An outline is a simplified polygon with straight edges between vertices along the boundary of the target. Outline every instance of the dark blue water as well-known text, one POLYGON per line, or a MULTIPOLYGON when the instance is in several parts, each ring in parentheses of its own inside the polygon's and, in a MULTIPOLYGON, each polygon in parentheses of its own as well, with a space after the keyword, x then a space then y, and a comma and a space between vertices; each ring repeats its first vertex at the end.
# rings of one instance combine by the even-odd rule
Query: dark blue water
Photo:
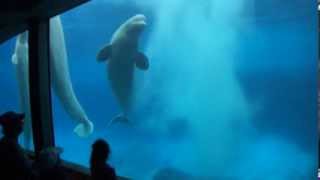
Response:
MULTIPOLYGON (((116 168, 118 174, 139 179, 149 179, 161 169, 170 168, 180 175, 198 178, 229 177, 236 179, 268 179, 276 180, 299 179, 312 179, 316 171, 317 76, 317 44, 316 3, 309 0, 282 1, 268 0, 256 2, 245 0, 235 2, 213 0, 209 1, 157 1, 145 2, 138 0, 125 2, 96 0, 62 15, 69 60, 69 68, 74 89, 79 101, 94 124, 95 132, 87 138, 79 138, 72 131, 76 124, 67 114, 57 99, 53 96, 54 118, 56 144, 64 148, 63 158, 87 166, 92 142, 97 138, 103 138, 108 140, 112 148, 111 164, 116 168), (146 14, 148 25, 140 40, 140 49, 150 58, 150 68, 147 72, 136 71, 136 96, 134 114, 130 119, 131 125, 119 124, 107 126, 108 122, 121 111, 107 81, 106 63, 98 63, 95 58, 99 49, 107 43, 118 26, 128 18, 137 13, 146 14)), ((18 109, 18 95, 16 79, 10 59, 14 45, 13 39, 0 47, 0 80, 4 84, 0 94, 0 110, 18 109)), ((172 178, 174 173, 170 171, 172 178)))

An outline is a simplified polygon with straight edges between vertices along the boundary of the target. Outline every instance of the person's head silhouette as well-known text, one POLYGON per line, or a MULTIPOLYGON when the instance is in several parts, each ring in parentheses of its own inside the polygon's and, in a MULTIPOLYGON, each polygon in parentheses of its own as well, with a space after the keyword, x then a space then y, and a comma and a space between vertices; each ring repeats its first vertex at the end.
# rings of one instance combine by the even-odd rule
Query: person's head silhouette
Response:
POLYGON ((2 127, 3 135, 6 137, 11 137, 16 138, 19 136, 23 129, 24 119, 25 115, 23 114, 17 113, 10 111, 5 113, 0 116, 0 125, 2 125, 3 129, 2 127))
POLYGON ((108 160, 110 152, 110 148, 108 143, 104 140, 103 139, 99 139, 95 141, 92 146, 91 163, 92 165, 97 164, 105 163, 108 160))

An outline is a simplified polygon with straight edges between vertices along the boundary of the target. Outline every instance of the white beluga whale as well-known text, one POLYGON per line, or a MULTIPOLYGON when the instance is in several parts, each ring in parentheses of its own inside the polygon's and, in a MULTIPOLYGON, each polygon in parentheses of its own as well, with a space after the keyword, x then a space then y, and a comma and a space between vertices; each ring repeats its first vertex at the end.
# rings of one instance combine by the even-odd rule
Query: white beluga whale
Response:
MULTIPOLYGON (((81 137, 85 137, 89 135, 93 132, 93 125, 87 116, 85 112, 79 102, 74 92, 70 78, 67 60, 67 55, 64 37, 64 34, 60 18, 59 16, 50 19, 50 64, 51 82, 53 91, 57 96, 63 107, 72 119, 77 121, 78 123, 74 130, 77 135, 81 137)), ((18 35, 16 45, 15 51, 12 57, 12 62, 16 67, 18 83, 19 83, 21 108, 26 114, 27 121, 26 122, 26 127, 24 130, 26 139, 30 137, 31 129, 30 131, 31 126, 30 117, 29 97, 28 66, 28 49, 27 32, 18 35)))
POLYGON ((116 30, 111 39, 110 43, 105 46, 98 52, 97 59, 99 61, 107 61, 107 73, 111 88, 115 96, 122 111, 122 113, 113 119, 110 123, 117 121, 124 122, 128 122, 128 116, 131 110, 132 106, 133 94, 134 72, 135 67, 142 70, 146 70, 149 68, 149 64, 148 59, 143 53, 138 51, 138 44, 139 38, 144 29, 146 25, 146 18, 143 14, 139 14, 130 18, 126 21, 116 30))
POLYGON ((17 81, 18 81, 19 95, 20 110, 25 113, 25 115, 24 132, 23 130, 24 137, 23 141, 26 148, 27 148, 31 147, 32 129, 31 122, 31 118, 29 102, 29 82, 28 65, 28 45, 27 32, 25 32, 17 36, 17 38, 14 52, 12 56, 12 62, 15 66, 17 81))
POLYGON ((51 80, 53 89, 55 94, 56 94, 65 110, 70 115, 72 119, 76 120, 79 124, 75 127, 74 131, 77 135, 81 137, 85 137, 89 135, 93 132, 93 124, 88 118, 85 112, 79 102, 74 92, 71 81, 67 60, 67 55, 64 34, 62 26, 60 17, 56 16, 50 20, 50 60, 51 80))

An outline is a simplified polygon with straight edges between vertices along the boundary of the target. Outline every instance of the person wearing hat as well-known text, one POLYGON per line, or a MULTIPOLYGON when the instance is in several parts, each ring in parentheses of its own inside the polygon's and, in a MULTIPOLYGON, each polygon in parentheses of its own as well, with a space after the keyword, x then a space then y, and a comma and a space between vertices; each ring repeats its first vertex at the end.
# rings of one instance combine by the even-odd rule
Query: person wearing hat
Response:
POLYGON ((0 116, 0 124, 2 127, 2 132, 4 136, 0 140, 0 179, 21 180, 25 180, 31 179, 33 174, 32 169, 32 163, 25 153, 21 146, 19 145, 18 140, 19 135, 22 134, 25 115, 21 114, 10 111, 5 113, 0 116))

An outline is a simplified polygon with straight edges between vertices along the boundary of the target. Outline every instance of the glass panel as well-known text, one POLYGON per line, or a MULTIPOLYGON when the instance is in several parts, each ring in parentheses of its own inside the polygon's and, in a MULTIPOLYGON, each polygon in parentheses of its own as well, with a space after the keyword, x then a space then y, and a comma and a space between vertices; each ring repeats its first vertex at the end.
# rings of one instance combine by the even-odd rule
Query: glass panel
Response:
POLYGON ((24 130, 21 136, 20 135, 19 141, 23 147, 30 150, 34 149, 33 145, 31 121, 29 108, 28 89, 28 76, 27 72, 28 68, 28 57, 27 37, 22 37, 26 40, 16 45, 18 37, 23 38, 19 35, 16 37, 14 37, 4 43, 0 47, 0 82, 2 85, 0 96, 0 112, 1 114, 7 111, 11 111, 22 112, 26 114, 24 130))
POLYGON ((178 0, 148 1, 132 0, 128 1, 106 0, 96 0, 60 16, 62 27, 56 19, 51 25, 52 41, 52 75, 55 135, 57 145, 64 148, 63 158, 89 167, 91 144, 98 138, 103 138, 110 143, 112 151, 110 164, 115 167, 117 174, 137 179, 187 179, 191 177, 198 179, 242 179, 246 176, 250 179, 290 179, 295 178, 312 179, 316 171, 316 119, 317 105, 316 64, 317 54, 316 44, 317 34, 315 8, 315 3, 300 1, 286 3, 273 0, 254 1, 248 0, 233 1, 199 0, 182 1, 178 0), (78 137, 86 134, 81 127, 77 129, 78 136, 73 130, 81 121, 88 124, 89 119, 94 125, 94 131, 87 137, 78 137), (135 14, 143 14, 132 19, 119 29, 120 25, 135 14), (61 28, 64 30, 65 48, 60 33, 61 28), (63 55, 66 48, 67 58, 63 55))

